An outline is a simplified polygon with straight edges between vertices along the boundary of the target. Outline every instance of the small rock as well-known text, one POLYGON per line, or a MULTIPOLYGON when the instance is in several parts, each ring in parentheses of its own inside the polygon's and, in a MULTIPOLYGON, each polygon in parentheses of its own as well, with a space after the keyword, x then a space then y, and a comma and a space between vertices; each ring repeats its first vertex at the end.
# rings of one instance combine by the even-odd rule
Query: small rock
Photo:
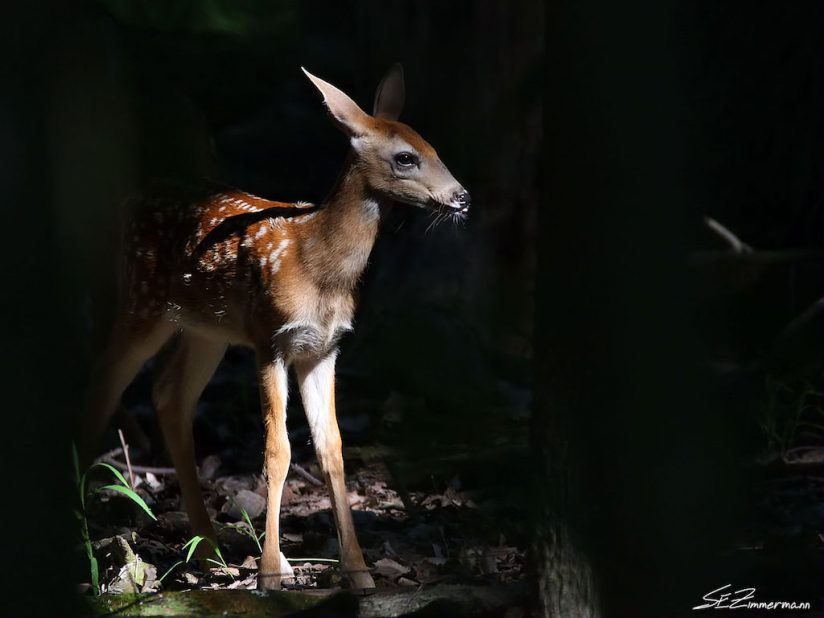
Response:
POLYGON ((222 511, 237 520, 245 520, 243 513, 244 509, 249 517, 253 519, 263 513, 266 507, 266 500, 258 494, 247 489, 241 489, 234 497, 230 497, 228 501, 224 504, 222 511))
POLYGON ((199 477, 203 480, 210 480, 214 478, 221 464, 220 458, 216 455, 209 455, 203 459, 199 468, 199 477))

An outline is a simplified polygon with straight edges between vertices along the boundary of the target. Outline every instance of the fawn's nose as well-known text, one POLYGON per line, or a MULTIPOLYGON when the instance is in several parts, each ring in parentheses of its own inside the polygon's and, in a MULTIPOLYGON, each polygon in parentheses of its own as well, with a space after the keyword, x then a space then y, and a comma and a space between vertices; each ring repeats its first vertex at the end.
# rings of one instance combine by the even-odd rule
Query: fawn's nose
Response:
POLYGON ((471 204, 471 198, 469 193, 465 190, 461 189, 453 194, 453 201, 462 212, 466 212, 471 204))

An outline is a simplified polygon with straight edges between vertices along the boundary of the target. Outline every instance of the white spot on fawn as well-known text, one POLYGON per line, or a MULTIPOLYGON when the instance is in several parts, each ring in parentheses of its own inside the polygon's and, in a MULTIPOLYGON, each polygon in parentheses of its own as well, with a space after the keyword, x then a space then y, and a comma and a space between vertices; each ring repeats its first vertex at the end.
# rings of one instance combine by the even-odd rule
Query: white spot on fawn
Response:
POLYGON ((290 241, 287 237, 281 241, 276 249, 272 251, 269 257, 271 265, 271 270, 272 274, 276 274, 279 270, 281 265, 281 260, 280 258, 286 255, 286 248, 290 241))

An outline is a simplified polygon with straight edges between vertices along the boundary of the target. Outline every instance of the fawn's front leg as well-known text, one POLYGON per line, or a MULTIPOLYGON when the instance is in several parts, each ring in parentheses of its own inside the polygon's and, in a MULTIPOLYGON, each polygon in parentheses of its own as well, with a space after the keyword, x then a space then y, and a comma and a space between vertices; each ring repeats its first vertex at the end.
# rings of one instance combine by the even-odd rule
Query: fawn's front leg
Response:
POLYGON ((259 359, 259 374, 262 409, 266 434, 265 441, 265 459, 264 468, 268 484, 267 509, 264 545, 258 573, 258 589, 280 589, 281 578, 291 576, 288 565, 283 558, 279 548, 279 522, 282 493, 290 462, 291 453, 286 424, 287 382, 287 367, 281 358, 264 358, 259 359))
POLYGON ((354 529, 350 507, 347 498, 340 435, 336 417, 334 393, 334 379, 336 352, 324 358, 296 363, 297 374, 303 403, 315 446, 317 456, 325 477, 331 500, 340 548, 342 570, 354 588, 374 588, 374 582, 366 566, 354 529))

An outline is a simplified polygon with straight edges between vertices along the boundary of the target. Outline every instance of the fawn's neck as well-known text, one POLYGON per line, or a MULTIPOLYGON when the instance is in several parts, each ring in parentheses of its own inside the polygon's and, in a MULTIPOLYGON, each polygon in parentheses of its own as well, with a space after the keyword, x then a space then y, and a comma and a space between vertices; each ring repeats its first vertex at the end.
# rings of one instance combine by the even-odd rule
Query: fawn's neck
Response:
POLYGON ((378 232, 380 213, 380 199, 369 190, 356 156, 350 152, 346 159, 343 169, 318 215, 317 225, 313 229, 314 233, 302 242, 306 267, 311 277, 320 288, 332 291, 351 291, 364 271, 378 232))

